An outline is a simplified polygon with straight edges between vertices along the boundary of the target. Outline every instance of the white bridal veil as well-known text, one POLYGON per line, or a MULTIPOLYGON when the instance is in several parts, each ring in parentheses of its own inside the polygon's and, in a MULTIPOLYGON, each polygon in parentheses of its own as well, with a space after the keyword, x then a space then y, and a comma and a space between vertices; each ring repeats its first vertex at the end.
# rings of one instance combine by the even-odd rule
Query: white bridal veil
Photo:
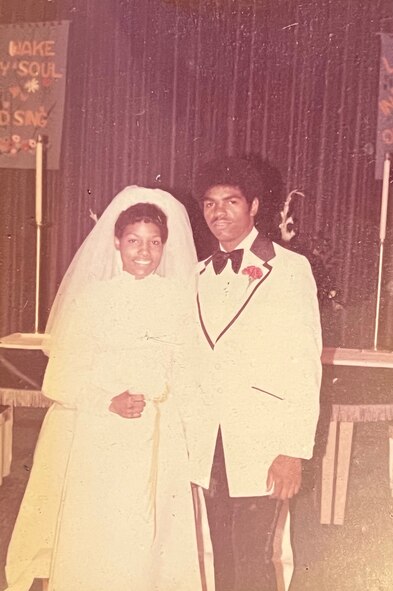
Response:
POLYGON ((188 282, 197 260, 191 226, 185 207, 169 193, 159 189, 149 189, 133 185, 127 187, 117 194, 107 207, 76 253, 60 285, 50 312, 45 332, 50 334, 52 340, 70 304, 90 281, 108 279, 121 272, 122 268, 119 251, 114 248, 114 228, 116 220, 122 211, 139 202, 148 202, 156 205, 167 215, 168 231, 168 237, 157 273, 162 276, 180 281, 188 282))

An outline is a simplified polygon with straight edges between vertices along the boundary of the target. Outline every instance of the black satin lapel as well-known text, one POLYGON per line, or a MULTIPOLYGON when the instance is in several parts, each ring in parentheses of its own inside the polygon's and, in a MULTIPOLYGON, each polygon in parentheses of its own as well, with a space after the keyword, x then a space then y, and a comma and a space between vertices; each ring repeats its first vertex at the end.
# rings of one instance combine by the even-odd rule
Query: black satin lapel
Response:
POLYGON ((252 253, 265 262, 269 262, 273 258, 276 256, 274 248, 272 241, 262 234, 259 233, 252 245, 250 249, 252 253))

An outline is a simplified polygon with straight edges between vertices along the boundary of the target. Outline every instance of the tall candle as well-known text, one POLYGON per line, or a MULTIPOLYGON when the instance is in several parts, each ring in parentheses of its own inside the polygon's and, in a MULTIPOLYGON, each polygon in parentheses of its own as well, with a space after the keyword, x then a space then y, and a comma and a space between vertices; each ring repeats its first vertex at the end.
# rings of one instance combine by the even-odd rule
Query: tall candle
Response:
POLYGON ((35 220, 37 225, 42 225, 42 184, 43 162, 43 146, 42 137, 38 136, 36 147, 36 166, 35 199, 35 220))
POLYGON ((389 190, 390 168, 390 154, 386 152, 385 157, 383 171, 382 197, 381 205, 380 226, 380 234, 379 236, 381 241, 385 241, 386 232, 387 216, 388 206, 389 190))

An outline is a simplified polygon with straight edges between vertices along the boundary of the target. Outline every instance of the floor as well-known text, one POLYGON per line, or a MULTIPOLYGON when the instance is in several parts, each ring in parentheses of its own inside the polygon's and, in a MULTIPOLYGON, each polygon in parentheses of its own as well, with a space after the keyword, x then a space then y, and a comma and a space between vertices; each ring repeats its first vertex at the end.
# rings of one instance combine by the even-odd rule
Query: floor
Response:
MULTIPOLYGON (((354 440, 346 516, 344 526, 319 524, 316 495, 311 484, 299 496, 292 510, 293 538, 296 566, 290 591, 393 591, 393 501, 388 484, 388 440, 386 423, 365 423, 357 425, 354 440)), ((5 590, 4 564, 8 542, 31 467, 34 447, 45 410, 33 408, 15 408, 14 457, 11 475, 6 478, 0 488, 0 591, 5 590)), ((41 587, 35 583, 31 590, 38 591, 41 587)))

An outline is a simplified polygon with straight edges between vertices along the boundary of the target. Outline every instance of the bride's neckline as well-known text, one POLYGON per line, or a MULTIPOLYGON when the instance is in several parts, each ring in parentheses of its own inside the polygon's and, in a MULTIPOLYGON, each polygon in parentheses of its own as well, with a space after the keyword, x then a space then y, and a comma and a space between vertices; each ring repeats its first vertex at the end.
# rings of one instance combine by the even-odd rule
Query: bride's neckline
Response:
POLYGON ((120 276, 126 278, 130 281, 136 282, 138 284, 144 284, 146 281, 149 282, 153 280, 162 279, 162 277, 156 273, 152 273, 142 278, 138 278, 131 274, 126 271, 122 270, 120 274, 120 276))

